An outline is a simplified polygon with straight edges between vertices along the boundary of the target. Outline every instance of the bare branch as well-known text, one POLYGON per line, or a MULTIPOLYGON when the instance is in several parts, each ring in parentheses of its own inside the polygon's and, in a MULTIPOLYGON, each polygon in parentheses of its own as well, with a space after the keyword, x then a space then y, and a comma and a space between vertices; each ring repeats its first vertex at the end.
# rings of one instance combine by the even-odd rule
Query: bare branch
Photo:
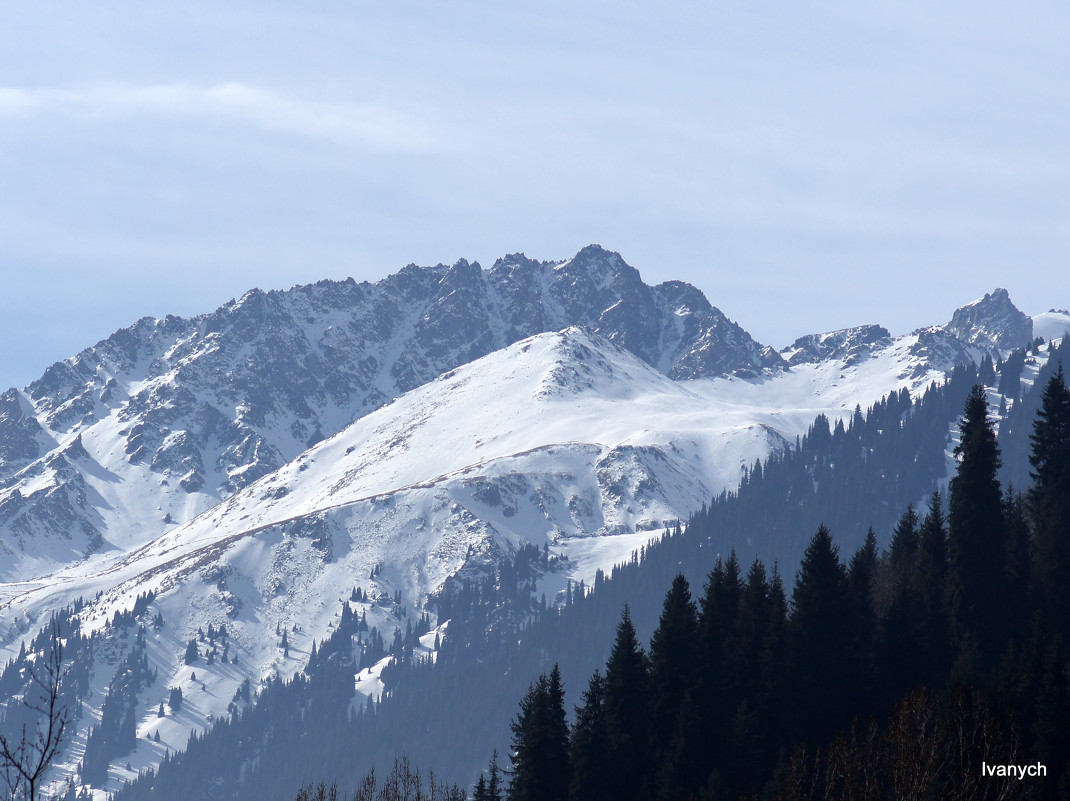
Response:
POLYGON ((39 786, 62 744, 66 730, 71 721, 71 712, 61 701, 61 685, 69 670, 63 667, 63 646, 58 618, 52 618, 48 648, 42 660, 31 662, 27 670, 29 683, 23 698, 23 706, 37 717, 32 733, 23 723, 21 735, 16 745, 7 735, 0 733, 0 774, 8 788, 10 799, 22 798, 36 801, 39 786))

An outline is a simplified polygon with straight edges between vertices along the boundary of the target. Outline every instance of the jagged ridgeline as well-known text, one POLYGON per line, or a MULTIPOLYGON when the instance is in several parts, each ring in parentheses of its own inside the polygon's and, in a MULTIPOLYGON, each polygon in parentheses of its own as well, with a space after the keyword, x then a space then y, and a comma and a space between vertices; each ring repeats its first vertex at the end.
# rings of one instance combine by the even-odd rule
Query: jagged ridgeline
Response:
MULTIPOLYGON (((914 400, 898 392, 840 427, 819 419, 795 448, 753 468, 738 493, 725 493, 693 516, 686 525, 597 580, 590 593, 571 588, 564 608, 548 609, 528 591, 531 576, 542 568, 542 558, 529 554, 443 600, 454 618, 435 664, 401 663, 384 702, 354 709, 352 633, 324 647, 313 673, 267 687, 251 707, 220 722, 207 734, 192 739, 188 750, 120 792, 117 799, 252 798, 291 798, 301 785, 327 778, 350 792, 371 767, 387 770, 399 750, 448 781, 471 784, 494 747, 506 754, 511 720, 519 700, 539 674, 559 663, 566 689, 576 701, 590 674, 606 662, 622 608, 629 603, 638 636, 649 639, 662 607, 665 590, 679 572, 698 588, 719 560, 735 548, 744 565, 753 555, 795 566, 819 523, 827 524, 844 554, 861 546, 871 525, 885 544, 907 503, 921 503, 944 482, 965 397, 979 379, 987 380, 992 411, 1014 401, 999 391, 1002 363, 957 368, 947 383, 914 400), (776 543, 775 550, 765 550, 766 536, 776 543)), ((1024 407, 1039 404, 1036 396, 1067 352, 1037 345, 1019 358, 1045 362, 1034 382, 1012 389, 1024 407)), ((1027 429, 1021 426, 1006 429, 1007 470, 1027 470, 1012 453, 1028 454, 1027 429)))

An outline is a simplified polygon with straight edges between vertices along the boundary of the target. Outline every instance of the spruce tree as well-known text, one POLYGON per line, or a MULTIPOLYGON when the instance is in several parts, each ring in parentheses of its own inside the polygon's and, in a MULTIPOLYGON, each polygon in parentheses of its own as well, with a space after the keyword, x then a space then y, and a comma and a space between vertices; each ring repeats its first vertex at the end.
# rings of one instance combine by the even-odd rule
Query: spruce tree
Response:
POLYGON ((1006 536, 1003 517, 1001 488, 996 474, 1002 462, 996 436, 988 415, 986 395, 982 385, 975 385, 966 400, 963 418, 959 426, 960 442, 954 452, 959 460, 957 471, 949 486, 949 603, 954 636, 964 671, 971 673, 975 658, 980 660, 979 668, 985 670, 993 668, 1005 641, 1007 589, 1005 572, 1006 536))
POLYGON ((732 697, 732 682, 726 657, 729 640, 733 637, 738 623, 742 584, 737 556, 733 550, 727 560, 718 559, 707 581, 704 594, 700 601, 698 661, 701 680, 696 688, 697 713, 700 727, 715 739, 708 744, 712 753, 720 756, 724 746, 723 739, 727 732, 727 722, 734 708, 732 697))
POLYGON ((492 754, 487 774, 480 774, 473 792, 472 801, 503 801, 501 786, 501 771, 498 764, 498 753, 496 748, 492 754))
POLYGON ((677 575, 664 601, 660 620, 651 640, 650 653, 651 718, 650 735, 652 753, 659 756, 669 749, 676 721, 685 691, 692 685, 696 662, 698 624, 696 603, 692 600, 688 583, 683 575, 677 575))
POLYGON ((742 585, 738 560, 734 550, 727 560, 718 559, 705 587, 705 592, 701 601, 700 634, 703 652, 700 656, 704 663, 704 670, 720 670, 721 651, 737 620, 742 585))
POLYGON ((766 711, 769 729, 773 734, 765 744, 767 752, 762 755, 771 762, 788 733, 790 721, 788 678, 789 668, 788 621, 788 603, 778 566, 775 561, 769 581, 767 626, 761 657, 759 702, 766 711))
POLYGON ((942 496, 935 491, 930 498, 926 515, 921 525, 917 560, 909 591, 919 609, 919 628, 917 634, 918 672, 921 682, 931 687, 939 686, 946 676, 950 654, 948 643, 949 626, 945 592, 948 568, 946 520, 943 513, 942 496))
POLYGON ((736 628, 742 589, 738 560, 733 550, 727 561, 719 558, 705 585, 705 592, 701 599, 698 626, 697 668, 693 684, 681 697, 680 711, 674 723, 668 749, 662 752, 656 774, 651 779, 658 799, 674 799, 698 794, 711 772, 715 772, 723 759, 727 741, 729 715, 733 707, 730 699, 726 646, 727 641, 736 628))
POLYGON ((567 797, 570 775, 568 752, 568 732, 564 707, 564 695, 558 666, 555 665, 550 675, 543 674, 528 690, 521 702, 518 715, 511 725, 513 735, 511 761, 512 767, 509 790, 510 801, 559 801, 567 797))
POLYGON ((640 645, 626 604, 616 632, 616 638, 606 665, 605 711, 610 749, 610 756, 614 769, 612 788, 614 798, 623 801, 646 799, 648 775, 650 765, 649 744, 649 676, 646 656, 640 645))
POLYGON ((594 672, 582 697, 582 704, 575 708, 576 716, 570 739, 570 756, 572 772, 568 798, 572 801, 612 801, 612 775, 614 770, 610 759, 608 733, 604 710, 605 680, 599 671, 594 672))
POLYGON ((763 657, 767 642, 773 605, 764 565, 756 559, 749 568, 740 599, 736 624, 725 645, 726 704, 729 729, 721 761, 723 766, 718 778, 723 791, 732 795, 750 784, 765 769, 762 738, 755 735, 770 725, 770 707, 763 682, 763 657))
POLYGON ((1004 613, 1008 621, 1007 632, 1015 643, 1020 644, 1023 632, 1027 630, 1031 615, 1029 597, 1031 584, 1030 543, 1031 538, 1024 497, 1009 485, 1004 495, 1003 509, 1006 547, 1004 572, 1007 590, 1004 613))
POLYGON ((876 711, 875 677, 877 673, 875 661, 874 643, 877 619, 873 601, 873 588, 878 562, 876 534, 870 527, 863 544, 850 560, 847 570, 847 590, 852 617, 846 622, 851 628, 849 635, 851 640, 850 647, 853 670, 852 684, 858 689, 858 696, 851 701, 862 717, 876 711))
POLYGON ((761 670, 762 654, 769 626, 770 603, 769 588, 764 566, 759 560, 755 560, 749 569, 740 598, 736 623, 726 641, 725 652, 725 684, 732 703, 737 706, 742 699, 756 697, 761 689, 761 670))
POLYGON ((502 782, 502 771, 498 762, 498 751, 494 748, 488 770, 488 776, 486 788, 487 797, 486 801, 503 801, 502 782))
POLYGON ((1070 395, 1060 362, 1058 369, 1045 386, 1030 439, 1031 449, 1029 460, 1034 484, 1028 495, 1028 508, 1033 521, 1035 538, 1033 565, 1033 581, 1043 614, 1050 627, 1070 639, 1070 395))
POLYGON ((795 667, 797 721, 816 735, 824 737, 832 733, 841 721, 847 699, 853 697, 855 690, 849 683, 850 631, 851 608, 845 570, 827 527, 821 525, 806 549, 793 589, 790 628, 791 651, 795 667))
POLYGON ((919 540, 919 519, 913 505, 910 504, 899 520, 893 532, 889 553, 889 560, 892 572, 892 579, 895 589, 892 594, 903 591, 912 573, 917 555, 919 540))

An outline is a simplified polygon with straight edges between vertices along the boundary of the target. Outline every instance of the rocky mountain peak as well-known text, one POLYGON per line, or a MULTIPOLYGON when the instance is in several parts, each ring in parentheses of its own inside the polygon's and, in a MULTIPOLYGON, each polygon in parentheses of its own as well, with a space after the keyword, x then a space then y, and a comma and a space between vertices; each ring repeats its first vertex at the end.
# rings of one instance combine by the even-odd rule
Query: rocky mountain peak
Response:
POLYGON ((863 325, 820 334, 813 334, 801 337, 781 351, 781 356, 787 360, 789 365, 817 362, 830 359, 842 360, 847 364, 851 364, 869 355, 875 350, 890 344, 891 336, 887 329, 879 325, 863 325))
POLYGON ((998 288, 982 298, 957 309, 946 327, 947 331, 961 341, 993 353, 1008 351, 1029 345, 1033 338, 1032 319, 1017 308, 1012 302, 1006 289, 998 288))

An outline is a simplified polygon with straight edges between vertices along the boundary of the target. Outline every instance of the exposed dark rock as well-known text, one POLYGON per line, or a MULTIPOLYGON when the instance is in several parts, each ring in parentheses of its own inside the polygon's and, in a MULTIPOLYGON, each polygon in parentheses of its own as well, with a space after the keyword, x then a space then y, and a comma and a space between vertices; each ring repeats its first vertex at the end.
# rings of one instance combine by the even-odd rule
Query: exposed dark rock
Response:
POLYGON ((813 334, 801 337, 780 353, 787 356, 789 366, 833 359, 842 361, 848 364, 855 363, 873 352, 891 343, 891 336, 886 329, 878 325, 864 325, 821 334, 813 334))
POLYGON ((1006 289, 998 288, 980 300, 957 309, 945 329, 964 343, 975 346, 995 356, 1001 352, 1005 353, 1016 348, 1028 346, 1032 342, 1033 320, 1014 306, 1006 289))

